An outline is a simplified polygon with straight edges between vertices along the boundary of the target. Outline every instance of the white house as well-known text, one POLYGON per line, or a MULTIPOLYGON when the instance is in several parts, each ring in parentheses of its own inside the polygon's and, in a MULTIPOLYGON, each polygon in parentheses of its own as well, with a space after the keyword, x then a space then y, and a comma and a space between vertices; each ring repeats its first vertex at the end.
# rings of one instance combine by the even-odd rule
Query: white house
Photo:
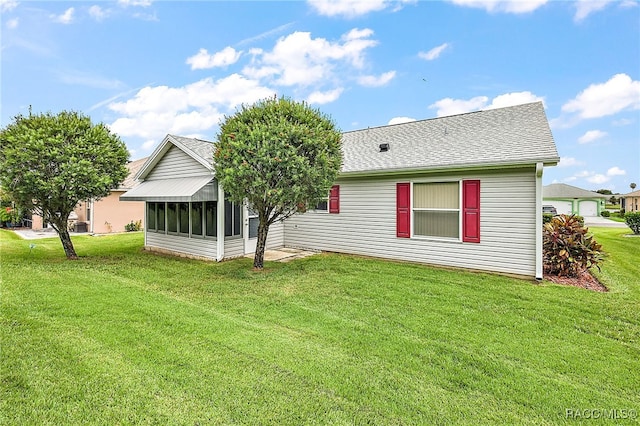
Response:
MULTIPOLYGON (((542 278, 542 176, 544 166, 556 165, 559 159, 542 103, 541 102, 343 133, 343 168, 322 209, 294 216, 270 228, 267 248, 286 246, 363 255, 542 278)), ((213 142, 168 135, 137 174, 142 183, 122 196, 123 200, 145 201, 147 205, 145 247, 218 260, 255 252, 257 220, 245 206, 234 205, 224 200, 224 191, 215 180, 213 169, 213 142)))

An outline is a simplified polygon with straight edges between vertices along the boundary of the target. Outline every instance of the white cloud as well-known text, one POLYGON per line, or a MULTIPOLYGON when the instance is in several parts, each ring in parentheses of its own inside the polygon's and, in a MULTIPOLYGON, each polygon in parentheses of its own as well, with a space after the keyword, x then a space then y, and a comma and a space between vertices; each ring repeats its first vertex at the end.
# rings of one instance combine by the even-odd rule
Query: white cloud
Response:
POLYGON ((168 133, 186 134, 206 131, 218 124, 224 113, 242 104, 251 104, 257 101, 274 95, 274 91, 259 85, 257 81, 250 80, 236 73, 222 79, 216 80, 208 78, 180 87, 159 86, 142 88, 128 101, 109 103, 109 109, 121 115, 110 126, 111 130, 123 136, 135 136, 150 140, 158 140, 168 133))
POLYGON ((18 6, 18 2, 14 0, 0 0, 0 12, 8 12, 14 9, 18 6))
POLYGON ((587 182, 595 184, 602 184, 610 181, 613 177, 626 175, 626 171, 615 166, 610 168, 604 173, 597 173, 592 171, 588 171, 584 170, 570 177, 563 179, 567 182, 572 181, 579 179, 585 179, 587 182))
POLYGON ((590 176, 586 178, 586 180, 591 183, 597 184, 601 184, 609 181, 610 179, 611 178, 602 174, 595 174, 590 176))
POLYGON ((531 12, 546 4, 548 0, 447 0, 457 5, 462 6, 483 9, 491 13, 498 12, 518 14, 527 13, 531 12))
POLYGON ((415 0, 308 0, 308 3, 318 14, 326 16, 342 16, 348 18, 352 18, 374 12, 383 10, 389 8, 394 12, 399 10, 406 4, 415 2, 415 0))
POLYGON ((635 122, 634 121, 633 119, 623 118, 621 119, 615 120, 611 123, 615 126, 626 126, 631 124, 635 122))
POLYGON ((578 22, 583 20, 589 15, 595 12, 599 11, 603 9, 609 4, 613 2, 613 0, 579 0, 575 2, 576 12, 574 16, 574 21, 578 22))
POLYGON ((599 130, 590 130, 583 134, 580 138, 579 136, 578 141, 580 144, 584 144, 589 143, 607 136, 607 133, 599 130))
POLYGON ((437 117, 459 114, 484 109, 492 109, 505 107, 540 101, 544 102, 544 98, 527 91, 522 92, 515 92, 503 94, 496 97, 488 104, 489 98, 485 96, 478 96, 467 100, 461 99, 444 98, 436 102, 429 106, 430 109, 437 109, 437 117))
POLYGON ((584 119, 597 118, 615 114, 625 110, 633 110, 640 109, 640 81, 633 81, 627 74, 617 74, 604 83, 592 84, 580 93, 573 99, 569 101, 562 106, 563 113, 575 113, 579 119, 584 119))
POLYGON ((332 42, 322 38, 311 38, 310 32, 295 32, 278 40, 272 51, 266 52, 255 49, 249 52, 254 56, 251 65, 244 68, 243 73, 252 78, 271 78, 275 84, 285 86, 305 86, 327 82, 336 77, 336 67, 346 75, 354 69, 362 69, 365 63, 364 56, 367 49, 378 44, 377 40, 372 40, 373 31, 369 29, 354 29, 342 36, 340 41, 332 42))
POLYGON ((69 24, 73 22, 73 17, 75 9, 73 7, 69 7, 63 14, 59 15, 50 15, 50 18, 55 22, 63 24, 69 24))
POLYGON ((15 18, 8 20, 6 23, 6 28, 10 29, 14 29, 18 27, 19 23, 19 18, 15 18))
POLYGON ((626 171, 616 166, 613 167, 608 169, 607 172, 607 176, 619 176, 626 175, 626 171))
POLYGON ((442 52, 446 49, 450 47, 450 43, 444 43, 431 49, 427 52, 419 52, 418 56, 423 59, 430 61, 438 58, 442 52))
POLYGON ((209 54, 207 50, 202 47, 197 54, 188 58, 185 62, 190 65, 192 70, 201 69, 208 69, 216 67, 224 67, 233 64, 239 60, 242 52, 238 51, 231 47, 225 47, 224 49, 213 54, 209 54))
POLYGON ((570 167, 584 165, 584 163, 578 160, 573 157, 561 157, 559 163, 558 162, 558 167, 570 167))
POLYGON ((154 0, 118 0, 118 4, 121 6, 125 7, 134 6, 147 7, 151 5, 153 1, 154 0))
POLYGON ((142 145, 142 149, 145 151, 149 151, 155 147, 160 141, 153 139, 152 139, 145 141, 142 145))
POLYGON ((308 96, 307 101, 310 104, 324 104, 332 102, 339 98, 339 97, 343 91, 343 88, 336 88, 336 89, 324 92, 316 91, 312 93, 308 96))
POLYGON ((388 123, 386 124, 390 125, 406 123, 416 121, 416 119, 408 117, 395 117, 391 119, 390 119, 388 123))
POLYGON ((101 21, 106 18, 109 14, 109 10, 107 9, 103 9, 99 6, 98 5, 94 5, 90 7, 89 6, 88 12, 91 17, 97 21, 101 21))
POLYGON ((494 98, 492 102, 486 109, 492 109, 523 104, 541 101, 544 105, 544 97, 540 97, 528 91, 521 92, 514 92, 501 95, 494 98))
POLYGON ((383 86, 387 84, 395 77, 396 73, 395 71, 391 71, 384 73, 379 76, 362 76, 358 77, 358 82, 361 86, 370 87, 378 87, 383 86))

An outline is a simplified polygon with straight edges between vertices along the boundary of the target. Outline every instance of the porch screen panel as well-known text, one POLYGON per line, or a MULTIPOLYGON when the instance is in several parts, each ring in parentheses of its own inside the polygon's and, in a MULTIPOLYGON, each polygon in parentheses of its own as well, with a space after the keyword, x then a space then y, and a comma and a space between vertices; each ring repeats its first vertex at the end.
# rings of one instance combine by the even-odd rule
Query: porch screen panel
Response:
POLYGON ((159 231, 163 231, 163 233, 166 229, 165 203, 157 203, 157 230, 159 231))
POLYGON ((234 213, 233 220, 234 218, 234 224, 233 228, 234 234, 232 235, 241 235, 241 205, 233 203, 234 213))
POLYGON ((148 202, 147 205, 147 229, 150 230, 156 230, 156 203, 154 202, 148 202))
POLYGON ((178 216, 177 203, 167 203, 167 232, 176 232, 177 234, 178 228, 178 216))
POLYGON ((224 204, 224 209, 225 219, 224 223, 225 227, 225 236, 232 236, 233 226, 233 207, 232 203, 225 199, 224 204))
POLYGON ((201 236, 203 228, 202 224, 203 224, 203 202, 195 202, 191 204, 191 234, 194 235, 201 236))
POLYGON ((189 234, 189 203, 179 203, 179 232, 185 234, 189 234))
POLYGON ((206 236, 215 237, 217 236, 217 202, 213 201, 205 202, 205 220, 206 236))

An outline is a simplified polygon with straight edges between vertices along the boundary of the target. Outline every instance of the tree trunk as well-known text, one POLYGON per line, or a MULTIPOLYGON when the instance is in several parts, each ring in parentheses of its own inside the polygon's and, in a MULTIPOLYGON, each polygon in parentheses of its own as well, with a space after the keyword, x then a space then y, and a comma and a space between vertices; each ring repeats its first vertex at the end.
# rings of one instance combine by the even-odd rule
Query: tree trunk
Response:
POLYGON ((264 219, 262 213, 258 216, 260 221, 258 229, 257 242, 253 265, 254 269, 262 270, 264 266, 264 254, 266 246, 266 241, 268 233, 269 227, 265 216, 264 219))
POLYGON ((55 223, 52 222, 53 227, 57 232, 61 241, 67 259, 73 260, 77 260, 78 258, 69 234, 67 226, 67 222, 66 220, 62 222, 55 221, 57 222, 55 223))

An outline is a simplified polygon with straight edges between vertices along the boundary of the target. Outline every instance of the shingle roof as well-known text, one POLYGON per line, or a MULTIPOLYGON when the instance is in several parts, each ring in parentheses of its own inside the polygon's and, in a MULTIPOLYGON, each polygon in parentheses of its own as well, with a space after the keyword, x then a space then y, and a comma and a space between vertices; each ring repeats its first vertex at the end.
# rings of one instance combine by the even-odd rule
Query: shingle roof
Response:
POLYGON ((167 135, 174 139, 188 149, 192 151, 196 155, 203 159, 209 164, 213 164, 214 143, 212 142, 194 138, 191 138, 174 135, 167 135))
MULTIPOLYGON (((541 162, 547 165, 557 164, 559 158, 542 103, 538 102, 521 105, 387 126, 371 128, 343 133, 342 142, 343 158, 342 173, 379 173, 407 170, 435 170, 476 167, 519 165, 528 165, 541 162), (380 152, 381 143, 389 144, 388 152, 380 152)), ((164 141, 172 140, 204 163, 213 165, 214 142, 168 134, 164 141)), ((145 170, 154 165, 147 163, 145 170)))
POLYGON ((146 161, 148 157, 144 158, 140 159, 129 162, 126 166, 129 170, 129 174, 118 188, 118 190, 128 190, 133 188, 140 183, 134 178, 140 169, 146 161))
POLYGON ((347 132, 343 134, 343 173, 360 173, 402 170, 418 170, 462 168, 475 166, 533 164, 540 162, 547 164, 557 164, 559 158, 542 103, 538 102, 515 106, 469 113, 347 132), (389 143, 388 152, 379 152, 381 143, 389 143))
POLYGON ((573 186, 565 184, 559 183, 551 184, 543 187, 543 198, 608 198, 609 196, 586 190, 573 186))
POLYGON ((635 197, 640 196, 640 190, 637 190, 626 194, 620 195, 623 197, 635 197))

